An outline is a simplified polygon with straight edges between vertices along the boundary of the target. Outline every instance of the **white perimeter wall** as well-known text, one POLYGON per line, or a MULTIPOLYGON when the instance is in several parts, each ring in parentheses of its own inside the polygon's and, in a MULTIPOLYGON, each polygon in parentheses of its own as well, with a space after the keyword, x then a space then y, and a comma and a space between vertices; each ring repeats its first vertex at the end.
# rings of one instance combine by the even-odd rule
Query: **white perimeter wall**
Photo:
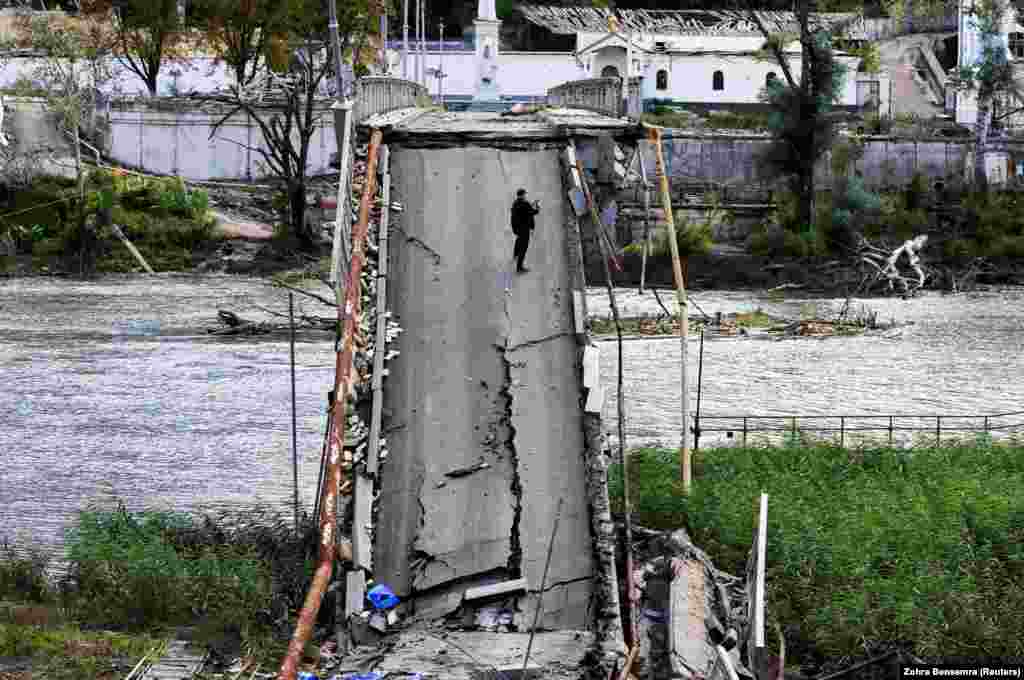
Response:
MULTIPOLYGON (((244 114, 238 114, 227 120, 211 140, 210 133, 213 126, 223 113, 184 110, 172 111, 154 110, 143 103, 126 109, 112 108, 109 117, 110 127, 105 146, 110 156, 124 164, 160 174, 179 175, 187 179, 253 179, 273 174, 264 165, 263 156, 254 149, 267 148, 257 122, 250 121, 244 114)), ((318 123, 310 144, 307 172, 314 174, 331 172, 329 165, 330 155, 337 150, 332 114, 329 109, 321 109, 318 123)))
MULTIPOLYGON (((194 90, 205 93, 212 91, 233 80, 223 63, 218 64, 214 57, 194 57, 185 62, 176 62, 163 65, 157 82, 159 95, 173 95, 175 79, 171 71, 180 70, 181 74, 177 79, 178 90, 182 93, 194 90)), ((116 59, 112 59, 111 64, 115 78, 102 89, 105 93, 131 95, 148 93, 143 80, 123 66, 116 59)), ((9 87, 22 76, 31 78, 42 61, 34 58, 17 57, 11 59, 0 71, 0 87, 9 87)))
MULTIPOLYGON (((544 53, 500 52, 498 61, 499 67, 497 78, 498 86, 502 95, 513 96, 543 96, 551 88, 561 83, 586 77, 577 66, 571 53, 544 53)), ((447 74, 443 87, 445 96, 472 96, 475 92, 476 83, 479 76, 474 52, 469 51, 426 52, 426 68, 437 68, 443 58, 443 71, 447 74)), ((437 79, 428 75, 426 83, 431 94, 438 94, 437 79)), ((414 73, 415 54, 409 53, 410 72, 414 73)), ((401 66, 395 70, 401 74, 401 66)))

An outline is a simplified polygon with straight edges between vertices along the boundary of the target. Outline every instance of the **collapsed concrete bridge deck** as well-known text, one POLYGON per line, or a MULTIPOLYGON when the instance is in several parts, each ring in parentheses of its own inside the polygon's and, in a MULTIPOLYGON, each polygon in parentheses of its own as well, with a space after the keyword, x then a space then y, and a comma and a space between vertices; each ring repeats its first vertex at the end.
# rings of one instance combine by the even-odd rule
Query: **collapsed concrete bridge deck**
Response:
POLYGON ((591 629, 594 615, 595 548, 587 496, 586 435, 580 337, 584 286, 578 227, 566 193, 560 156, 573 136, 584 160, 592 157, 594 136, 637 136, 635 124, 588 113, 562 110, 514 118, 491 114, 453 114, 409 110, 365 121, 363 126, 383 128, 389 149, 393 196, 404 205, 391 219, 388 307, 404 330, 393 347, 399 351, 385 384, 384 408, 389 457, 383 464, 375 525, 374 576, 389 585, 421 615, 443 615, 458 609, 466 588, 523 578, 527 589, 509 613, 516 628, 524 631, 532 621, 559 498, 563 505, 544 591, 542 629, 591 629), (526 260, 530 273, 516 275, 509 212, 518 188, 525 188, 541 208, 526 260))

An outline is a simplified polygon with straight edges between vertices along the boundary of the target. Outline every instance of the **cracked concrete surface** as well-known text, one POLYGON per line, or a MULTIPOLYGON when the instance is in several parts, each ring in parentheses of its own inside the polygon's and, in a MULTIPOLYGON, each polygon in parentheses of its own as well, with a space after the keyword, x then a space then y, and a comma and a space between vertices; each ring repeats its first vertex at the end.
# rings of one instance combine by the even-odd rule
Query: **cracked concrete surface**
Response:
POLYGON ((521 618, 531 622, 559 496, 565 500, 544 595, 544 628, 587 628, 593 573, 590 521, 586 505, 583 426, 565 235, 566 212, 557 150, 513 151, 476 147, 429 149, 393 148, 391 155, 392 182, 406 202, 395 226, 404 236, 392 254, 389 306, 403 328, 385 390, 385 407, 390 413, 389 457, 382 469, 382 503, 377 523, 375 577, 404 597, 430 589, 429 601, 447 608, 456 600, 443 594, 447 587, 459 594, 476 579, 527 577, 531 594, 521 599, 521 618), (526 261, 530 274, 515 276, 509 212, 517 188, 524 187, 542 204, 526 261), (482 461, 488 466, 457 478, 445 477, 451 470, 478 466, 482 461))

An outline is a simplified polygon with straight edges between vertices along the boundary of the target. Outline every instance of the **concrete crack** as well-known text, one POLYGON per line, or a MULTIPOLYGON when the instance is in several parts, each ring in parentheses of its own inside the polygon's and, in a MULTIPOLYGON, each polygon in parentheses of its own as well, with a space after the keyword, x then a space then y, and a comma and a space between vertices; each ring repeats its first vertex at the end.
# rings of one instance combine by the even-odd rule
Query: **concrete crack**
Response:
POLYGON ((568 332, 561 332, 555 334, 534 340, 530 340, 516 345, 503 348, 506 351, 514 351, 522 348, 529 347, 562 337, 574 336, 574 333, 568 332))
POLYGON ((510 552, 508 562, 508 568, 511 578, 520 578, 522 574, 522 547, 520 533, 520 526, 522 514, 522 502, 523 490, 518 467, 518 458, 515 439, 516 435, 516 430, 513 424, 512 403, 513 403, 511 367, 507 354, 502 347, 501 349, 504 372, 504 381, 500 392, 505 399, 505 406, 502 418, 505 422, 508 433, 506 447, 510 454, 512 475, 511 488, 514 506, 513 511, 513 519, 510 536, 510 552))
POLYGON ((505 181, 504 183, 507 187, 509 184, 508 172, 503 161, 501 150, 497 150, 497 156, 498 162, 501 168, 503 176, 505 181))
POLYGON ((406 235, 406 243, 413 243, 429 253, 434 260, 435 265, 441 265, 441 258, 440 254, 423 241, 417 237, 409 235, 406 235))
MULTIPOLYGON (((581 582, 590 581, 594 577, 588 576, 558 582, 548 585, 544 588, 543 592, 546 593, 557 587, 562 587, 581 582)), ((538 591, 532 590, 529 592, 536 592, 538 591)))

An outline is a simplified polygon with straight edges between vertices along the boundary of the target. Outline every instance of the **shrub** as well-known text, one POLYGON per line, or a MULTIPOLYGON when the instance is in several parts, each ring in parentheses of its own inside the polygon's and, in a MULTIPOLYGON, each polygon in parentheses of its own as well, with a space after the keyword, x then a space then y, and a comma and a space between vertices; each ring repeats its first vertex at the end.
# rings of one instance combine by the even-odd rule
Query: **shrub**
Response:
POLYGON ((996 257, 1010 257, 1019 258, 1024 257, 1024 236, 998 236, 991 244, 988 248, 983 251, 985 255, 996 257))
POLYGON ((750 253, 755 255, 773 257, 787 256, 794 257, 806 257, 810 252, 810 243, 798 234, 793 232, 773 225, 769 227, 763 227, 753 232, 747 243, 747 248, 750 253))
POLYGON ((965 257, 975 257, 977 254, 977 244, 975 241, 966 239, 953 239, 946 241, 943 247, 944 256, 952 258, 965 257))
POLYGON ((766 130, 768 127, 768 116, 765 114, 754 113, 740 114, 729 112, 722 113, 710 113, 706 118, 706 125, 713 128, 724 129, 755 130, 766 130))
POLYGON ((4 599, 42 603, 52 601, 54 592, 46 572, 50 562, 46 553, 37 548, 19 549, 5 538, 0 544, 0 600, 4 599))
POLYGON ((907 240, 927 230, 929 219, 927 214, 923 209, 909 210, 901 207, 889 215, 885 216, 885 220, 890 231, 899 240, 907 240))
POLYGON ((264 566, 249 553, 226 546, 213 547, 198 554, 177 550, 167 536, 192 527, 190 518, 177 513, 148 511, 129 514, 123 506, 116 512, 85 511, 80 513, 77 525, 68 532, 68 555, 70 563, 67 585, 77 611, 86 618, 97 623, 138 627, 185 623, 200 614, 213 617, 226 614, 225 607, 241 607, 230 613, 237 620, 252 620, 261 599, 269 598, 269 580, 264 566))
MULTIPOLYGON (((710 219, 698 224, 692 223, 680 214, 676 218, 675 226, 678 251, 681 256, 697 256, 709 254, 713 244, 713 233, 710 219)), ((668 230, 666 228, 658 231, 653 240, 648 254, 652 255, 666 255, 670 253, 668 230)), ((643 253, 643 242, 630 244, 623 248, 625 252, 635 254, 643 253)))

